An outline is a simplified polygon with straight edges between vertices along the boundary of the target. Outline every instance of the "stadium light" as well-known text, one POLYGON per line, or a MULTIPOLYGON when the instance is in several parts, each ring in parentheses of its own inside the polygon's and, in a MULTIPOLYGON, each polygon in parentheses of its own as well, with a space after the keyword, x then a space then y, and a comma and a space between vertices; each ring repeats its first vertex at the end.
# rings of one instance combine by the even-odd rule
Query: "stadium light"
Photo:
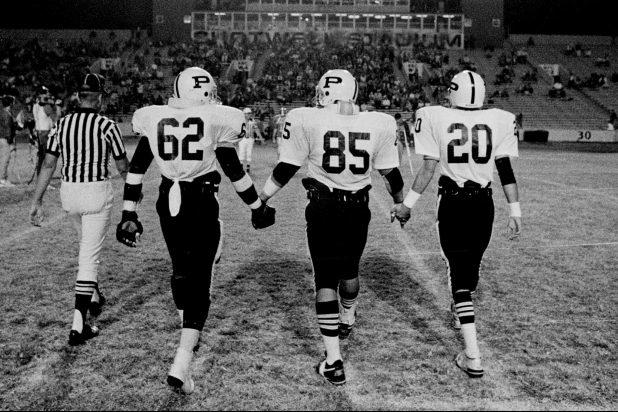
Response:
POLYGON ((453 18, 455 17, 455 15, 449 14, 447 15, 442 15, 443 18, 448 18, 446 19, 453 18))
POLYGON ((403 15, 399 17, 404 20, 408 20, 412 19, 412 16, 408 15, 403 15))
POLYGON ((401 16, 398 14, 389 14, 388 17, 396 18, 401 16))
POLYGON ((375 15, 373 14, 362 14, 363 17, 372 17, 375 15))
POLYGON ((348 18, 355 20, 355 19, 359 19, 360 17, 360 15, 349 15, 348 18))
POLYGON ((227 14, 223 12, 215 12, 214 15, 217 16, 224 16, 227 14))
POLYGON ((348 15, 345 13, 336 13, 335 15, 338 17, 345 17, 348 15))
POLYGON ((191 24, 192 20, 192 16, 190 15, 185 15, 183 18, 183 22, 186 24, 191 24))
POLYGON ((279 16, 279 13, 267 13, 267 15, 274 18, 275 17, 279 16))
POLYGON ((417 14, 416 17, 421 18, 426 18, 429 16, 426 14, 417 14))
POLYGON ((386 18, 386 16, 384 15, 375 15, 375 17, 374 15, 375 19, 381 20, 386 18))
POLYGON ((315 17, 320 17, 324 14, 320 13, 312 13, 311 15, 315 17))

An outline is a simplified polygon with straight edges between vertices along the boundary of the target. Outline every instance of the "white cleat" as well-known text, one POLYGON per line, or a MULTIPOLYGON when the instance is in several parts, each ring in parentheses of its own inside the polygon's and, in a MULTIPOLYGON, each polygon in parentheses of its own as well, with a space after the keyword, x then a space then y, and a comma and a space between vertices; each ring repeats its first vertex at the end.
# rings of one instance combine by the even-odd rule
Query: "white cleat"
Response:
POLYGON ((194 392, 195 388, 195 384, 190 375, 190 365, 192 354, 180 349, 178 349, 174 362, 168 374, 167 379, 168 386, 169 385, 180 392, 188 395, 194 392))
POLYGON ((482 367, 480 358, 472 358, 468 357, 464 350, 455 357, 455 362, 458 367, 463 371, 471 378, 480 378, 484 375, 484 371, 482 367))

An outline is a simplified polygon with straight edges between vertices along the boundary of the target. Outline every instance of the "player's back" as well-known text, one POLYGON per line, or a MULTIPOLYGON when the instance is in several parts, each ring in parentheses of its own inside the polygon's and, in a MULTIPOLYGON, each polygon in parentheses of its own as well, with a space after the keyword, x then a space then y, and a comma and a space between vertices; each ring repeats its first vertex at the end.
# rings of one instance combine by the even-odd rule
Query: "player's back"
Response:
MULTIPOLYGON (((342 114, 337 110, 338 104, 323 108, 301 108, 290 111, 286 118, 283 139, 297 139, 300 134, 304 140, 298 143, 298 150, 306 152, 308 156, 308 175, 331 188, 353 191, 359 190, 371 183, 370 173, 372 168, 384 169, 398 166, 398 155, 396 145, 396 123, 393 117, 383 113, 373 112, 360 112, 356 111, 351 114, 342 114)), ((289 151, 283 149, 280 161, 286 161, 289 151)))
POLYGON ((134 131, 148 138, 153 155, 163 175, 174 180, 190 180, 210 172, 216 170, 216 160, 215 151, 217 144, 228 141, 235 142, 244 129, 244 116, 240 110, 227 106, 210 104, 194 105, 169 104, 158 106, 148 106, 137 110, 133 117, 133 125, 134 131))
POLYGON ((496 156, 508 155, 517 157, 517 139, 515 133, 515 116, 507 111, 496 109, 467 110, 448 108, 440 106, 430 106, 419 109, 416 114, 415 131, 416 152, 421 154, 440 159, 441 167, 441 174, 446 175, 461 185, 468 179, 484 186, 493 179, 493 162, 496 156))

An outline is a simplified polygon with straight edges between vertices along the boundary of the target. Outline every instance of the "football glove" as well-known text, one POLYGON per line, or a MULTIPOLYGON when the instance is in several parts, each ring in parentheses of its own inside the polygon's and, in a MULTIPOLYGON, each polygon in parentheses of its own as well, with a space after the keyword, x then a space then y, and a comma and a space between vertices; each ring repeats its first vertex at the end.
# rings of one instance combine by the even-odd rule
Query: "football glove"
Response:
POLYGON ((137 213, 133 211, 123 211, 121 222, 117 225, 116 236, 118 241, 130 247, 136 247, 139 237, 143 232, 143 227, 141 223, 138 219, 137 213))
POLYGON ((275 216, 276 210, 265 203, 263 203, 259 208, 252 210, 252 215, 251 219, 253 227, 256 229, 262 229, 271 226, 275 223, 275 216))

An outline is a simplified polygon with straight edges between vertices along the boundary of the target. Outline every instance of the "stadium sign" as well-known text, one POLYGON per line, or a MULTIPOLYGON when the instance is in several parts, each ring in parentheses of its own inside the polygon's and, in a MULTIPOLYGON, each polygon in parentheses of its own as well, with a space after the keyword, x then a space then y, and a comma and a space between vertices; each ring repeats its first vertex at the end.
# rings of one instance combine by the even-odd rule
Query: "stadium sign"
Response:
POLYGON ((289 41, 303 42, 309 44, 327 44, 331 42, 343 42, 354 45, 359 43, 376 45, 390 43, 399 47, 411 47, 420 43, 426 46, 435 45, 449 49, 462 49, 464 45, 462 33, 403 33, 379 31, 358 33, 359 32, 313 32, 300 32, 296 31, 284 32, 250 32, 214 30, 209 32, 199 31, 192 33, 194 40, 219 39, 228 44, 232 44, 238 40, 250 43, 257 41, 263 44, 271 44, 276 42, 289 41))

